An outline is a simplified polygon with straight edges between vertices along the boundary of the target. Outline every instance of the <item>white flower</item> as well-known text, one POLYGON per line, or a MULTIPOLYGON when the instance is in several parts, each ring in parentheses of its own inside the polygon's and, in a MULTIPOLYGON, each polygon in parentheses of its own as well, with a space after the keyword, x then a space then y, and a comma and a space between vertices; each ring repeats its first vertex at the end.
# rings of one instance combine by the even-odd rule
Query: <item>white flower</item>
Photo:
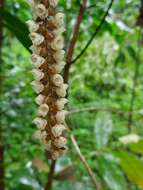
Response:
POLYGON ((30 32, 35 32, 39 29, 39 25, 34 21, 32 20, 28 20, 26 23, 28 26, 30 32))
POLYGON ((45 140, 47 136, 47 132, 45 131, 41 131, 41 140, 45 141, 45 140))
POLYGON ((57 13, 55 16, 55 22, 57 26, 63 26, 64 24, 64 19, 65 15, 62 13, 57 13))
POLYGON ((55 56, 53 56, 56 61, 59 62, 63 60, 65 55, 65 51, 63 50, 59 50, 53 55, 55 56))
POLYGON ((119 138, 119 141, 124 144, 135 143, 137 143, 140 139, 140 137, 136 134, 128 134, 130 135, 123 136, 119 138))
POLYGON ((62 137, 58 137, 60 138, 55 139, 54 143, 57 148, 61 148, 66 147, 64 146, 68 143, 67 142, 66 138, 62 137))
POLYGON ((35 7, 36 4, 40 2, 40 0, 28 0, 28 4, 33 7, 35 7))
POLYGON ((68 148, 69 147, 65 146, 63 147, 59 150, 59 152, 62 156, 63 155, 67 153, 68 149, 68 148))
POLYGON ((61 27, 56 29, 52 32, 56 35, 54 36, 60 35, 67 30, 63 27, 61 27))
POLYGON ((35 102, 39 105, 43 104, 45 99, 45 96, 41 94, 37 96, 35 100, 35 102))
POLYGON ((59 50, 63 49, 64 43, 63 37, 61 36, 57 36, 52 43, 51 46, 54 50, 59 50))
POLYGON ((41 47, 36 46, 32 45, 30 48, 31 51, 35 54, 40 54, 41 50, 41 47))
POLYGON ((34 1, 36 4, 40 2, 40 0, 34 0, 34 1))
POLYGON ((66 63, 66 62, 63 61, 56 64, 53 64, 52 66, 58 74, 59 73, 63 70, 63 69, 66 63))
POLYGON ((47 121, 46 120, 39 117, 38 117, 34 119, 33 122, 40 130, 46 129, 45 128, 47 124, 47 121))
POLYGON ((56 126, 52 127, 52 130, 51 128, 52 134, 55 136, 53 137, 58 137, 62 135, 63 131, 66 129, 64 125, 54 125, 56 126))
POLYGON ((42 92, 44 90, 44 86, 41 82, 37 81, 32 81, 31 84, 32 85, 35 92, 38 93, 42 92))
POLYGON ((33 32, 30 34, 30 37, 34 45, 38 46, 39 45, 44 41, 44 37, 40 34, 33 32))
POLYGON ((61 86, 63 83, 63 77, 59 74, 55 74, 52 79, 52 83, 53 82, 55 86, 61 86))
POLYGON ((31 7, 33 15, 33 19, 36 20, 37 19, 37 15, 35 13, 35 9, 36 5, 41 1, 39 0, 28 0, 30 1, 29 4, 31 7))
POLYGON ((49 0, 50 4, 50 6, 54 7, 54 9, 57 5, 59 0, 49 0))
POLYGON ((46 141, 44 145, 46 150, 49 151, 51 151, 51 140, 47 141, 49 142, 46 141))
POLYGON ((66 84, 64 84, 62 85, 56 89, 56 92, 59 97, 65 97, 66 95, 66 91, 68 87, 68 85, 66 84))
POLYGON ((67 114, 67 111, 63 110, 62 111, 58 111, 56 115, 56 119, 58 123, 64 123, 66 114, 67 114))
POLYGON ((41 138, 41 130, 37 130, 37 132, 36 130, 33 136, 34 138, 40 140, 41 138))
POLYGON ((43 104, 39 106, 41 107, 38 108, 38 115, 41 116, 45 117, 47 114, 49 110, 49 106, 47 104, 43 104))
POLYGON ((39 128, 41 127, 38 128, 41 130, 37 130, 34 135, 35 139, 37 139, 41 141, 41 142, 45 142, 46 141, 47 133, 46 131, 42 131, 46 128, 44 127, 39 128))
POLYGON ((48 14, 48 11, 44 5, 45 4, 38 4, 37 6, 36 4, 35 10, 35 14, 42 19, 46 18, 48 14))
POLYGON ((66 98, 61 98, 57 100, 56 103, 56 104, 58 108, 58 110, 63 110, 65 105, 68 101, 66 98))
POLYGON ((55 160, 57 160, 59 157, 60 156, 59 151, 56 150, 52 151, 52 152, 51 156, 52 154, 52 159, 55 160))
POLYGON ((32 73, 34 77, 35 80, 40 81, 43 77, 44 79, 44 73, 39 69, 32 69, 32 73))
POLYGON ((47 133, 44 129, 46 128, 44 127, 40 128, 38 128, 40 129, 36 131, 34 135, 34 138, 40 140, 41 142, 45 142, 46 141, 47 133))
POLYGON ((42 65, 45 61, 46 60, 42 57, 36 54, 32 54, 31 58, 32 60, 33 65, 37 68, 41 67, 42 65))

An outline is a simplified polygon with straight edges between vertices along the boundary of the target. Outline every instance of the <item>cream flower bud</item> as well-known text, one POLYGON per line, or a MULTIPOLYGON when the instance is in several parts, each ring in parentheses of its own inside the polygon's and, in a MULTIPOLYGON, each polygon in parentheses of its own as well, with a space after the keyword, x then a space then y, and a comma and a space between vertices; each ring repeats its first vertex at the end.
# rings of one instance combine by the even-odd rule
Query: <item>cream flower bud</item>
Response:
POLYGON ((53 82, 55 86, 61 86, 63 83, 63 77, 59 74, 55 74, 52 79, 53 82))
POLYGON ((45 146, 45 148, 47 151, 51 151, 51 140, 50 140, 44 144, 45 146))
POLYGON ((65 97, 66 95, 66 91, 68 87, 68 85, 66 84, 64 84, 62 85, 56 89, 56 92, 59 97, 65 97))
POLYGON ((54 143, 57 148, 62 148, 66 146, 67 142, 66 138, 62 137, 58 137, 60 138, 55 139, 54 143))
POLYGON ((35 102, 39 105, 42 105, 44 103, 45 97, 45 96, 41 94, 39 95, 35 98, 35 102))
POLYGON ((53 56, 56 61, 58 62, 63 60, 65 55, 65 51, 63 50, 59 50, 53 55, 55 56, 53 56))
POLYGON ((26 23, 28 26, 30 32, 35 32, 39 29, 39 25, 35 22, 32 20, 28 20, 26 23))
POLYGON ((29 0, 28 2, 31 7, 33 15, 33 19, 36 20, 37 19, 37 15, 35 13, 35 9, 36 5, 40 2, 37 0, 29 0))
POLYGON ((68 101, 66 98, 61 98, 57 100, 56 103, 57 106, 59 110, 63 110, 65 105, 68 101))
POLYGON ((47 123, 47 121, 46 120, 39 117, 38 117, 34 119, 33 122, 40 130, 42 130, 46 127, 47 123))
POLYGON ((35 7, 40 1, 41 0, 29 0, 28 3, 31 7, 35 7))
POLYGON ((34 136, 33 134, 34 139, 40 140, 41 138, 41 130, 37 130, 36 132, 35 130, 34 136))
POLYGON ((59 157, 60 156, 59 151, 55 150, 54 150, 51 155, 53 160, 57 160, 59 157))
POLYGON ((44 131, 45 127, 41 127, 41 129, 39 126, 39 130, 36 131, 34 135, 34 138, 41 141, 42 142, 44 142, 47 136, 47 133, 48 132, 44 131))
POLYGON ((41 131, 41 140, 44 141, 45 141, 45 140, 47 136, 47 132, 45 131, 41 131))
POLYGON ((62 135, 63 131, 66 129, 64 125, 54 125, 56 126, 52 127, 52 130, 51 128, 52 134, 55 136, 53 137, 58 137, 62 135))
POLYGON ((55 16, 55 22, 57 26, 63 26, 64 24, 64 19, 65 15, 62 13, 57 13, 55 16))
POLYGON ((38 93, 42 92, 44 90, 44 86, 41 82, 37 81, 32 81, 31 84, 32 85, 35 92, 38 93))
POLYGON ((61 36, 57 36, 54 40, 52 44, 51 43, 51 47, 55 50, 59 50, 63 49, 64 43, 63 37, 61 36))
POLYGON ((57 36, 58 35, 60 35, 66 31, 67 30, 63 27, 61 27, 56 29, 52 32, 57 36))
POLYGON ((56 115, 56 119, 58 123, 64 123, 66 114, 67 114, 67 111, 63 110, 62 111, 58 111, 56 115))
POLYGON ((41 128, 39 129, 41 130, 37 130, 34 135, 34 138, 41 141, 43 143, 46 141, 47 133, 46 131, 42 131, 46 128, 45 127, 43 127, 41 128))
POLYGON ((50 6, 54 7, 54 9, 57 5, 59 0, 49 0, 50 6))
POLYGON ((59 152, 62 156, 63 155, 67 153, 68 149, 68 148, 69 147, 65 146, 63 147, 59 150, 59 152))
POLYGON ((41 47, 39 47, 32 45, 30 48, 31 51, 35 54, 40 54, 41 50, 41 47))
POLYGON ((39 69, 32 69, 32 73, 34 77, 35 80, 40 81, 43 77, 44 79, 44 73, 39 69))
POLYGON ((49 106, 47 104, 44 104, 40 105, 40 106, 38 110, 38 115, 41 116, 45 117, 47 114, 49 110, 49 106))
POLYGON ((66 63, 63 61, 57 64, 53 64, 52 66, 58 74, 59 73, 63 70, 63 69, 66 63))
POLYGON ((30 34, 30 37, 34 45, 38 46, 39 45, 44 41, 44 37, 40 34, 33 32, 30 34))
POLYGON ((39 68, 45 61, 46 60, 42 57, 36 54, 32 54, 31 58, 32 60, 33 65, 37 68, 39 68))
POLYGON ((36 4, 40 2, 40 0, 34 0, 34 1, 36 4))
POLYGON ((37 6, 36 4, 35 10, 35 14, 42 19, 46 18, 48 14, 48 10, 46 8, 43 4, 38 4, 37 6))

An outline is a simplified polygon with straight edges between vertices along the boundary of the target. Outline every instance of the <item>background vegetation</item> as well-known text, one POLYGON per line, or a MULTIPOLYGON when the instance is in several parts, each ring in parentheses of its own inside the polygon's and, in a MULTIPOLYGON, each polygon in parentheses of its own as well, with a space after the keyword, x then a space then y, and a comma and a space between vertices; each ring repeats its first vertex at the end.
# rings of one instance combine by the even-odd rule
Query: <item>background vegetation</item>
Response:
MULTIPOLYGON (((69 85, 69 102, 68 109, 72 110, 67 117, 67 123, 72 131, 67 135, 69 140, 69 150, 67 155, 58 160, 56 166, 55 177, 53 183, 53 190, 80 190, 91 190, 96 189, 86 168, 79 156, 76 149, 76 145, 70 139, 72 133, 80 148, 81 153, 85 158, 102 190, 139 190, 143 189, 143 114, 143 67, 142 60, 143 52, 142 47, 143 43, 142 28, 143 21, 141 5, 142 1, 138 0, 115 0, 102 26, 86 51, 70 68, 69 85), (139 138, 139 142, 123 144, 119 140, 119 138, 129 134, 136 134, 139 138)), ((50 163, 46 158, 45 152, 41 146, 34 138, 35 127, 32 122, 36 112, 36 107, 34 101, 35 95, 31 87, 30 83, 32 79, 31 71, 32 67, 30 60, 28 31, 25 25, 25 21, 31 18, 30 8, 26 0, 7 0, 4 5, 5 11, 1 10, 0 17, 3 21, 3 44, 1 48, 1 96, 0 100, 1 108, 1 121, 0 140, 4 145, 4 166, 1 159, 1 169, 5 169, 5 178, 1 177, 0 181, 5 180, 5 190, 43 190, 47 181, 48 175, 50 168, 50 163)), ((73 59, 79 54, 99 25, 109 6, 111 0, 88 0, 87 7, 84 14, 74 53, 73 59)), ((67 46, 73 30, 79 10, 81 1, 77 0, 60 0, 60 5, 59 9, 66 13, 66 26, 67 30, 65 37, 67 46)), ((3 190, 1 185, 0 189, 3 190)))

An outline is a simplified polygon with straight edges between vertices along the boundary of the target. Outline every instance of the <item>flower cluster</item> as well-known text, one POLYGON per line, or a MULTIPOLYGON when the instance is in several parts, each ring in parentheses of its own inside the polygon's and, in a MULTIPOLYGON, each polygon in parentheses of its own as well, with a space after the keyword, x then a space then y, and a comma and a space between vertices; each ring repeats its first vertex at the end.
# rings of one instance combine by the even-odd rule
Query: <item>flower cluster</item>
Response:
POLYGON ((33 20, 27 21, 30 33, 30 37, 33 44, 31 48, 32 52, 33 52, 32 57, 33 70, 32 71, 35 80, 31 83, 34 90, 38 95, 35 100, 38 105, 37 117, 33 121, 36 125, 38 129, 36 135, 44 145, 46 150, 50 153, 52 159, 56 160, 56 159, 68 149, 66 145, 67 141, 63 134, 66 128, 65 129, 64 123, 66 112, 64 109, 64 105, 69 101, 65 98, 68 85, 64 83, 62 75, 60 74, 65 65, 64 58, 65 52, 63 49, 64 42, 62 34, 65 30, 64 25, 64 17, 63 13, 56 12, 56 7, 58 3, 58 0, 33 0, 31 4, 33 15, 33 20))

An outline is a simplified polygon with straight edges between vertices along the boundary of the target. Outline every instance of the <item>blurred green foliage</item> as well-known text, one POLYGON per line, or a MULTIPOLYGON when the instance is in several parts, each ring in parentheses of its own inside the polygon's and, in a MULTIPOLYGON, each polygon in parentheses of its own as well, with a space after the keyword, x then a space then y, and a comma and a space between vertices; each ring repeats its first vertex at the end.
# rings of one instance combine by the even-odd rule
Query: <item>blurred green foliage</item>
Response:
MULTIPOLYGON (((143 149, 142 145, 143 131, 142 125, 143 107, 143 70, 142 57, 143 53, 142 46, 142 31, 135 26, 136 21, 139 14, 140 0, 121 0, 115 2, 106 20, 104 25, 86 52, 71 68, 70 76, 69 101, 68 107, 70 110, 93 107, 97 108, 97 112, 81 112, 68 116, 67 122, 76 138, 83 154, 94 172, 98 180, 101 184, 103 190, 139 190, 143 188, 143 163, 142 159, 143 149), (131 132, 140 135, 140 142, 123 145, 119 142, 118 138, 128 134, 129 114, 132 102, 133 87, 135 91, 133 106, 133 119, 131 125, 131 132), (134 76, 138 64, 138 72, 136 78, 136 84, 134 87, 134 76), (110 110, 121 110, 122 113, 114 112, 110 110)), ((30 8, 25 0, 7 0, 5 7, 6 13, 2 15, 5 20, 4 29, 4 38, 2 51, 1 72, 2 83, 1 87, 2 95, 0 99, 1 103, 1 126, 3 133, 3 141, 5 145, 5 178, 7 190, 42 190, 46 182, 49 169, 48 161, 46 160, 45 153, 41 146, 34 138, 35 127, 32 122, 36 112, 36 107, 34 101, 35 94, 33 92, 30 83, 32 80, 30 58, 30 54, 24 46, 27 47, 28 40, 28 36, 27 32, 23 32, 20 23, 24 24, 26 20, 31 19, 31 13, 30 8), (19 19, 16 23, 12 22, 13 18, 8 13, 19 19), (19 31, 23 33, 22 36, 19 31)), ((95 189, 92 184, 86 170, 78 157, 73 145, 69 139, 69 153, 58 161, 56 171, 60 175, 64 174, 59 172, 69 165, 74 168, 68 172, 65 180, 56 179, 54 182, 54 190, 66 189, 73 190, 79 189, 86 190, 91 190, 95 189)), ((110 1, 104 0, 100 1, 88 0, 88 8, 85 13, 75 51, 74 58, 78 54, 87 42, 102 18, 108 6, 110 1)), ((65 35, 66 43, 69 41, 78 11, 80 2, 77 0, 60 1, 60 5, 59 9, 66 13, 66 25, 67 31, 65 35)))

